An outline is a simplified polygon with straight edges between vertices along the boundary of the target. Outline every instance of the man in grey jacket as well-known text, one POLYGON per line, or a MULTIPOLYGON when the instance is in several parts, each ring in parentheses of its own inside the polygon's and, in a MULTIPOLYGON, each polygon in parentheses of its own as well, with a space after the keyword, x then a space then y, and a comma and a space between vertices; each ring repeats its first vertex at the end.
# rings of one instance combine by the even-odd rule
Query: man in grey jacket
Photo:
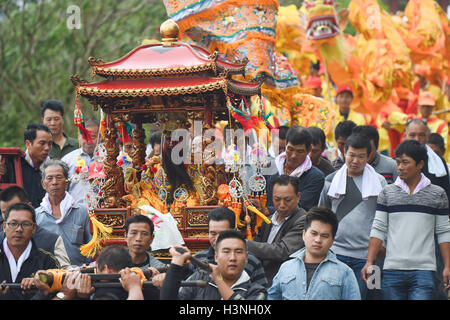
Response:
POLYGON ((262 223, 254 240, 247 240, 249 252, 261 260, 266 274, 267 279, 271 285, 273 277, 276 275, 282 263, 289 259, 289 256, 293 253, 304 247, 302 236, 306 211, 297 205, 300 199, 299 185, 298 184, 299 179, 293 176, 281 175, 274 180, 273 195, 273 203, 276 211, 270 218, 271 224, 262 223))
POLYGON ((362 299, 366 299, 367 287, 361 278, 360 273, 366 262, 370 231, 375 214, 378 194, 387 183, 383 177, 379 174, 367 163, 371 148, 369 140, 365 135, 353 134, 347 140, 345 146, 345 164, 337 171, 327 176, 319 201, 319 205, 329 208, 336 213, 339 223, 339 229, 332 248, 338 259, 348 265, 354 272, 359 284, 362 299))

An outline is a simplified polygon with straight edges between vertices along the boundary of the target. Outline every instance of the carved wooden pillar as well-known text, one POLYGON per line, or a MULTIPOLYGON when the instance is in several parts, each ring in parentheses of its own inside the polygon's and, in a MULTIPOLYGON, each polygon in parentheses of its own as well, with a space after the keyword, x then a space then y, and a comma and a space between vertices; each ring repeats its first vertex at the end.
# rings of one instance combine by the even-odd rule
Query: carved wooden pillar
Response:
POLYGON ((124 194, 124 179, 122 169, 117 164, 117 158, 119 154, 119 148, 116 142, 117 136, 116 128, 112 119, 111 115, 107 114, 106 117, 105 140, 106 156, 104 163, 104 171, 107 178, 103 187, 104 195, 104 206, 108 208, 120 207, 123 202, 121 198, 124 194))
POLYGON ((212 105, 207 105, 205 109, 205 117, 206 125, 211 126, 212 126, 213 120, 212 109, 212 105))
POLYGON ((146 152, 145 135, 145 131, 142 127, 142 122, 138 121, 137 120, 135 129, 133 131, 133 143, 135 151, 132 156, 133 168, 135 168, 138 172, 139 175, 142 170, 142 167, 145 163, 146 152))

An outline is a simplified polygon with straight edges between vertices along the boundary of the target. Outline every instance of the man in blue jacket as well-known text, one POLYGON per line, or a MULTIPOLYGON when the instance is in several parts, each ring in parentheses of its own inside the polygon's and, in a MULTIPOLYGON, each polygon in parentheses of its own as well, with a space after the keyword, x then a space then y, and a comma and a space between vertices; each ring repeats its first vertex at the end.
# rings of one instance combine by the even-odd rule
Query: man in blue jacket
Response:
POLYGON ((307 211, 318 203, 321 191, 323 187, 325 178, 323 173, 317 167, 313 166, 309 154, 311 150, 312 136, 306 128, 295 125, 288 130, 286 137, 286 151, 275 158, 275 164, 278 172, 269 177, 267 188, 267 207, 271 215, 275 210, 273 206, 273 192, 274 182, 277 177, 281 175, 287 175, 299 178, 299 191, 301 195, 298 206, 307 211))
POLYGON ((338 227, 338 221, 336 216, 330 209, 323 207, 314 207, 307 213, 305 221, 305 228, 303 232, 303 238, 305 247, 291 255, 291 259, 282 264, 268 291, 268 300, 360 300, 360 295, 358 283, 352 269, 342 262, 337 259, 335 254, 330 249, 333 243, 338 227))
POLYGON ((72 265, 80 266, 89 263, 90 259, 84 256, 80 252, 80 247, 91 240, 90 227, 90 220, 86 206, 76 203, 74 198, 67 192, 68 181, 68 168, 67 164, 60 160, 49 160, 43 167, 43 173, 42 184, 46 192, 40 206, 36 210, 36 221, 39 226, 61 236, 62 238, 72 265))

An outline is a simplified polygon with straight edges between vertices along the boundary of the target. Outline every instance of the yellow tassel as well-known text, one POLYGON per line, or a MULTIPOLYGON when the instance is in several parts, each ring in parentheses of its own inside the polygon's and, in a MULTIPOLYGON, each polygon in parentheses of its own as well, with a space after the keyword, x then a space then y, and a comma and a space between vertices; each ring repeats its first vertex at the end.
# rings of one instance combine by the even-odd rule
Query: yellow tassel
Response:
POLYGON ((112 232, 112 227, 106 226, 97 220, 94 213, 90 212, 89 214, 92 225, 93 231, 92 239, 86 244, 80 247, 80 251, 83 256, 90 257, 94 257, 98 250, 101 250, 102 246, 101 247, 101 242, 105 240, 109 239, 112 232))
POLYGON ((270 219, 269 219, 261 212, 256 208, 253 206, 247 201, 244 202, 244 203, 247 208, 248 209, 256 214, 261 218, 268 224, 272 224, 271 223, 270 219))

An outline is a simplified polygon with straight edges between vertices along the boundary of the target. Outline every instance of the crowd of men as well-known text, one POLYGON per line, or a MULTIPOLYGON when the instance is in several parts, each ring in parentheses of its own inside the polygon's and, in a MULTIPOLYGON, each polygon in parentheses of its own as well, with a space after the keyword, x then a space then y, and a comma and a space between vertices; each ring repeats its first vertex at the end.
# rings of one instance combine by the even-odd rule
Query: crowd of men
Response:
MULTIPOLYGON (((227 300, 231 299, 272 300, 288 299, 301 300, 319 299, 332 300, 389 299, 446 299, 450 284, 450 235, 449 208, 450 186, 449 169, 444 159, 445 147, 438 134, 433 135, 424 117, 416 117, 405 122, 402 142, 395 149, 395 157, 379 152, 380 137, 377 128, 367 123, 364 116, 349 108, 353 95, 350 87, 338 87, 336 100, 341 118, 328 138, 320 127, 278 127, 277 150, 270 149, 276 172, 266 178, 267 206, 261 207, 261 202, 253 201, 254 205, 270 219, 270 224, 263 222, 253 240, 246 239, 241 231, 237 230, 234 212, 227 208, 215 208, 208 213, 209 248, 194 254, 186 247, 176 246, 170 248, 171 262, 167 265, 152 256, 150 249, 155 226, 148 217, 141 215, 128 218, 125 224, 127 246, 107 246, 94 261, 98 274, 119 274, 121 286, 113 288, 95 287, 92 278, 79 268, 93 262, 80 253, 80 247, 90 241, 89 215, 84 201, 88 188, 83 182, 73 183, 78 160, 82 159, 87 167, 93 162, 99 135, 99 123, 87 120, 86 125, 91 139, 80 138, 81 143, 63 133, 64 107, 58 100, 47 100, 41 107, 42 124, 28 125, 24 135, 26 150, 21 160, 24 187, 13 186, 0 191, 0 202, 2 217, 0 264, 1 299, 52 299, 56 300, 119 299, 175 300, 180 299, 227 300), (48 269, 62 269, 68 271, 56 293, 41 277, 48 269), (144 286, 137 268, 150 272, 151 285, 144 286), (20 291, 4 284, 20 284, 20 291), (205 280, 207 285, 191 285, 205 280)), ((8 160, 0 167, 1 183, 16 183, 13 162, 8 160)), ((152 156, 160 153, 161 134, 150 136, 152 156)), ((428 94, 418 101, 428 104, 432 102, 428 94)), ((130 144, 121 143, 122 151, 129 153, 130 144)))

